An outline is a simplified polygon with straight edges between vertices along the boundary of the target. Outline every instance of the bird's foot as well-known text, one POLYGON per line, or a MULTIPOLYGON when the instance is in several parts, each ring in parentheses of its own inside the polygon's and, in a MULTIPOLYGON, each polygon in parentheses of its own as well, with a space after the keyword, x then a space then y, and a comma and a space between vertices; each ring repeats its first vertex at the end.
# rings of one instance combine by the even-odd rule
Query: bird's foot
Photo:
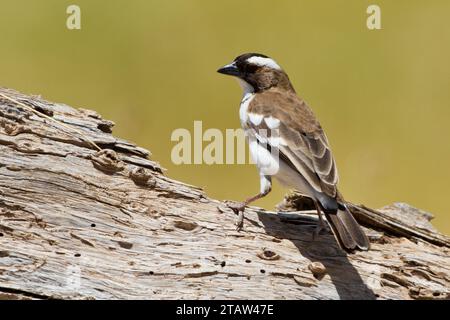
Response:
POLYGON ((245 202, 241 202, 237 203, 228 203, 227 206, 231 209, 232 209, 235 214, 239 216, 237 218, 236 221, 236 231, 238 231, 242 230, 244 223, 244 211, 246 206, 245 202))
POLYGON ((321 235, 325 233, 324 231, 327 231, 327 227, 323 224, 318 224, 315 228, 312 235, 312 241, 315 241, 319 235, 321 235))

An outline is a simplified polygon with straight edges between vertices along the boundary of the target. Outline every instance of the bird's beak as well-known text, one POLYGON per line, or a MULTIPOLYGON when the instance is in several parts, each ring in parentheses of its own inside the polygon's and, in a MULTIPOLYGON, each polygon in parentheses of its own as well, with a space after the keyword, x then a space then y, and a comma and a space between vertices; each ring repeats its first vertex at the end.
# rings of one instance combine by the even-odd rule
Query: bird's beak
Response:
POLYGON ((234 76, 240 76, 240 74, 239 70, 235 64, 234 61, 233 63, 226 65, 221 68, 217 70, 217 72, 222 74, 234 76))

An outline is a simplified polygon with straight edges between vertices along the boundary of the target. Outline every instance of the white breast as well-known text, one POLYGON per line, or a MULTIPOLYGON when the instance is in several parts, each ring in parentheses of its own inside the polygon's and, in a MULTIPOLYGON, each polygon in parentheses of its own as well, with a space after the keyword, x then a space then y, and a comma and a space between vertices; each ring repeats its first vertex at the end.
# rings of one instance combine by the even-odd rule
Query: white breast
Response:
POLYGON ((239 113, 240 117, 241 125, 245 130, 246 125, 244 124, 247 122, 248 118, 248 108, 251 101, 254 97, 254 93, 248 92, 250 93, 245 93, 241 102, 240 107, 239 113))
POLYGON ((248 139, 250 151, 251 156, 253 161, 258 168, 260 174, 270 176, 276 176, 279 172, 279 165, 278 154, 272 154, 263 144, 259 143, 257 139, 253 136, 249 134, 249 139, 248 139))

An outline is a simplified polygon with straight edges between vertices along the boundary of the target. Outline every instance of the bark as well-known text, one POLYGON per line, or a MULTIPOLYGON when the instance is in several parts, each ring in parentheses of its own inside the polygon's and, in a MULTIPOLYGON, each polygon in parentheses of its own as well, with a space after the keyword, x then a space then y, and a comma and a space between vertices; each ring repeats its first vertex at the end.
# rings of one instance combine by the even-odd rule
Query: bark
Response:
POLYGON ((353 205, 352 210, 369 235, 372 247, 370 251, 348 255, 340 249, 331 233, 325 233, 312 242, 312 231, 317 220, 306 198, 289 195, 282 204, 283 212, 271 212, 253 207, 247 209, 244 230, 240 232, 235 231, 235 216, 223 201, 209 198, 201 189, 167 177, 157 162, 148 159, 149 151, 111 135, 112 122, 103 119, 93 111, 72 108, 64 104, 47 102, 38 97, 26 96, 11 90, 0 89, 0 94, 9 96, 41 113, 34 112, 0 95, 0 298, 23 299, 65 298, 76 299, 204 299, 448 299, 450 283, 449 238, 436 231, 429 222, 433 215, 404 204, 396 204, 377 210, 353 205), (79 131, 82 135, 45 118, 43 114, 79 131), (83 136, 87 136, 104 150, 98 151, 83 136), (301 211, 286 213, 293 208, 301 211))

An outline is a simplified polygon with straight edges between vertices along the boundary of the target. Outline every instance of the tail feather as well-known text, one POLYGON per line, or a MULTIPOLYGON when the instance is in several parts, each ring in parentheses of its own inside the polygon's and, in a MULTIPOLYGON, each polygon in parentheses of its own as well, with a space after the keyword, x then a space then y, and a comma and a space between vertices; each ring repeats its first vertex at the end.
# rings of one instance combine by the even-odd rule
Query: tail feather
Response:
POLYGON ((327 219, 329 223, 338 242, 343 249, 350 252, 356 250, 361 250, 365 251, 369 250, 370 244, 368 239, 364 232, 345 205, 339 205, 339 209, 337 211, 333 211, 325 210, 324 212, 327 219))

